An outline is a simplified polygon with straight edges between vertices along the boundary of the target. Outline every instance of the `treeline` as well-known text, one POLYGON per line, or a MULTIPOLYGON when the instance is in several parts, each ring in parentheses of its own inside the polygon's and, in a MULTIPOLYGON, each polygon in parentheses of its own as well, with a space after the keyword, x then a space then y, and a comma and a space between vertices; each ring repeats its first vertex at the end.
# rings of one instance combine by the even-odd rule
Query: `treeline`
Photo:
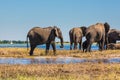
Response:
POLYGON ((27 42, 25 41, 17 40, 19 41, 13 40, 0 40, 0 44, 23 44, 27 42))
MULTIPOLYGON (((23 44, 28 43, 26 41, 16 40, 0 40, 0 44, 23 44)), ((66 43, 70 43, 67 41, 63 42, 66 43)), ((56 42, 58 44, 61 42, 56 42)))
MULTIPOLYGON (((70 42, 68 41, 63 42, 66 44, 67 44, 70 42)), ((60 42, 56 42, 56 44, 60 44, 60 42)))

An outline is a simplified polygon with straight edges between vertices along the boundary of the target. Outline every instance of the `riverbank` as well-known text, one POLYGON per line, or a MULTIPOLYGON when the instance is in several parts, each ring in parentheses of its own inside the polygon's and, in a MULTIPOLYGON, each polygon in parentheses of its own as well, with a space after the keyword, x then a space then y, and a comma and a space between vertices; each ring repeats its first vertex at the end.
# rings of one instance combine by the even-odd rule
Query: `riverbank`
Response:
POLYGON ((34 51, 34 52, 33 56, 29 56, 29 50, 31 49, 27 50, 27 48, 0 48, 0 57, 10 57, 23 58, 27 58, 42 57, 59 57, 60 56, 67 57, 65 56, 70 57, 85 58, 93 58, 91 59, 95 58, 93 59, 98 58, 109 58, 116 57, 120 57, 120 50, 110 50, 98 51, 98 50, 90 52, 84 53, 83 51, 77 50, 57 50, 57 52, 56 56, 53 55, 53 51, 51 49, 48 54, 49 55, 45 55, 45 50, 43 49, 36 48, 34 51))
MULTIPOLYGON (((100 62, 94 63, 90 62, 86 62, 84 63, 79 63, 61 64, 31 64, 23 65, 17 64, 13 65, 7 64, 0 64, 0 80, 14 80, 12 79, 19 80, 94 80, 98 79, 99 80, 120 80, 120 64, 118 63, 104 63, 100 62)), ((0 48, 0 57, 4 57, 9 58, 9 57, 20 58, 35 58, 35 57, 39 58, 44 57, 48 58, 65 57, 85 58, 88 59, 99 59, 112 58, 116 58, 116 57, 120 58, 120 50, 107 50, 100 52, 102 51, 93 51, 89 53, 83 53, 82 51, 76 50, 74 51, 73 49, 72 51, 68 50, 57 50, 57 54, 58 55, 54 56, 52 51, 51 49, 49 53, 46 57, 45 52, 45 50, 44 49, 40 49, 36 48, 33 56, 29 56, 28 51, 29 53, 29 49, 27 52, 27 48, 0 48)))

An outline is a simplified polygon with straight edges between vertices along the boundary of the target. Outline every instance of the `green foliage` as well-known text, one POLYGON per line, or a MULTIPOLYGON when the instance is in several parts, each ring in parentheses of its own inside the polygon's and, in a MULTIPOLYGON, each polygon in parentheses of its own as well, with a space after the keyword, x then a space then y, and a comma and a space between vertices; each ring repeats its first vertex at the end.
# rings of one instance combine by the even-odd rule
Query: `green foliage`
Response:
POLYGON ((0 44, 12 44, 10 43, 17 44, 23 44, 27 42, 25 41, 20 41, 22 40, 15 41, 17 40, 0 40, 0 44))

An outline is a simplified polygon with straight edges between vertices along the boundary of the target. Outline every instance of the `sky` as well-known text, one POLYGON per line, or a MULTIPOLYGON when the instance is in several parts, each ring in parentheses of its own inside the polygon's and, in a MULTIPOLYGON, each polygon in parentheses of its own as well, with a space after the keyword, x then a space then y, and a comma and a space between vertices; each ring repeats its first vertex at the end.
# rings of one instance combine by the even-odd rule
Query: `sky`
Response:
POLYGON ((64 41, 69 41, 69 30, 74 27, 86 26, 87 27, 98 22, 99 22, 103 23, 108 22, 110 26, 113 30, 113 28, 120 30, 120 0, 0 0, 0 40, 26 40, 26 36, 29 30, 34 27, 36 26, 43 27, 54 26, 54 25, 60 28, 62 32, 64 39, 64 41))

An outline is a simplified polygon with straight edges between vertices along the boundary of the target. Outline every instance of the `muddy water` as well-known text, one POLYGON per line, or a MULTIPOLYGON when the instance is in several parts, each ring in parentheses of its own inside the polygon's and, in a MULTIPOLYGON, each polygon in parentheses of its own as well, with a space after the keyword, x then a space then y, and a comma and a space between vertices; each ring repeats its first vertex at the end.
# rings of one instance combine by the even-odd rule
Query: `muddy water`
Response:
POLYGON ((120 58, 116 58, 102 59, 89 59, 79 58, 69 57, 65 57, 51 58, 37 57, 35 58, 0 58, 0 64, 62 64, 77 63, 85 63, 85 62, 100 63, 100 62, 103 63, 120 63, 120 58))

